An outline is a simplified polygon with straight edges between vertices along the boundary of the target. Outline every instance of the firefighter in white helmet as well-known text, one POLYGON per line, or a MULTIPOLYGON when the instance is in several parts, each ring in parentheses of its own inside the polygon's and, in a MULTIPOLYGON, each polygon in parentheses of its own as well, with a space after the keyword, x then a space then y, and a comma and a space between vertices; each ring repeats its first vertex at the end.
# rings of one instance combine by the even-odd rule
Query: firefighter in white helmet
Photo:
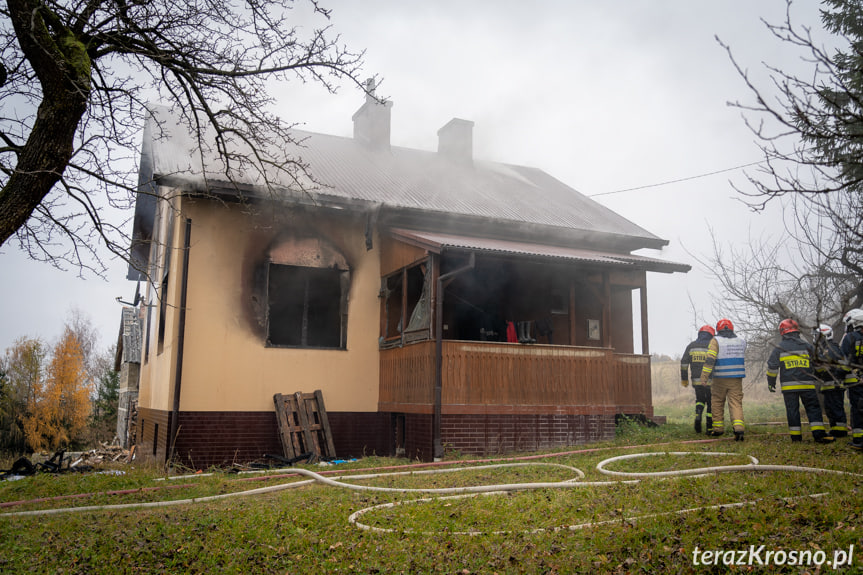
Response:
POLYGON ((844 405, 845 390, 844 382, 847 371, 847 366, 843 365, 844 356, 839 346, 833 339, 833 330, 829 325, 821 324, 812 331, 816 356, 814 363, 816 377, 821 381, 820 391, 824 400, 824 408, 826 412, 829 424, 829 434, 836 438, 846 437, 848 433, 847 420, 844 405))
POLYGON ((860 384, 857 373, 859 366, 863 364, 863 309, 852 309, 843 316, 843 321, 846 325, 846 333, 843 338, 840 346, 841 350, 849 364, 849 371, 845 379, 850 407, 852 434, 851 447, 859 451, 863 451, 863 388, 860 384))

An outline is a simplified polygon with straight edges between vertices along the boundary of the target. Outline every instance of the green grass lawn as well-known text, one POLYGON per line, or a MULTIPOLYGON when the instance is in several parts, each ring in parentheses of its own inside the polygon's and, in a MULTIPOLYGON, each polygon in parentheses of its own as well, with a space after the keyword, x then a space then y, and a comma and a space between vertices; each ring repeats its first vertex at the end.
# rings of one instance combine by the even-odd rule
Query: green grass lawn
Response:
MULTIPOLYGON (((622 425, 614 442, 576 447, 531 462, 576 467, 586 475, 566 488, 546 488, 500 494, 442 498, 431 494, 357 491, 318 484, 269 493, 163 507, 115 509, 32 516, 9 516, 14 512, 80 506, 111 505, 204 497, 296 482, 305 478, 226 474, 162 481, 157 470, 122 468, 124 475, 76 474, 42 475, 0 484, 0 505, 49 497, 96 493, 91 497, 58 499, 0 507, 0 573, 105 573, 607 573, 726 572, 727 553, 716 565, 704 566, 704 550, 729 552, 764 547, 756 559, 764 561, 766 552, 783 552, 785 564, 792 551, 811 561, 828 561, 855 546, 852 565, 844 573, 863 572, 863 551, 857 549, 863 529, 859 503, 863 477, 782 471, 725 473, 696 476, 648 478, 630 484, 597 472, 596 464, 615 455, 683 451, 691 455, 661 455, 616 461, 607 465, 612 471, 643 472, 692 469, 705 466, 746 465, 752 455, 763 464, 810 466, 863 474, 863 456, 847 448, 847 442, 826 446, 814 444, 807 433, 803 444, 791 445, 782 426, 759 426, 749 417, 745 443, 725 439, 709 441, 691 431, 689 421, 650 428, 631 423, 622 425), (352 514, 365 509, 356 519, 365 529, 349 521, 352 514), (724 456, 706 456, 705 452, 724 452, 724 456), (614 482, 600 485, 577 485, 589 482, 614 482)), ((566 481, 577 477, 577 472, 562 466, 538 465, 353 480, 354 484, 407 489, 566 481)), ((405 460, 369 458, 352 464, 309 468, 318 471, 375 469, 411 463, 405 460)), ((815 566, 757 566, 756 572, 816 572, 815 566)))

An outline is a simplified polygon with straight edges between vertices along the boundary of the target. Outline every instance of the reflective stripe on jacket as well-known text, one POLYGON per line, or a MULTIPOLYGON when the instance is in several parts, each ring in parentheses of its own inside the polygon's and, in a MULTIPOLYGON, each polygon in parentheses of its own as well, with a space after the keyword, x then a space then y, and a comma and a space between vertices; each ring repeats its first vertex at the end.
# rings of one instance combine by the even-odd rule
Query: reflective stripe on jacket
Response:
POLYGON ((704 364, 707 358, 709 344, 712 337, 708 331, 699 332, 697 339, 688 344, 681 358, 680 362, 681 380, 684 381, 688 380, 690 370, 693 383, 698 386, 704 364))
MULTIPOLYGON (((852 364, 863 364, 863 334, 858 329, 845 334, 841 342, 841 350, 846 359, 852 364)), ((847 387, 858 383, 858 371, 850 367, 846 373, 846 377, 844 383, 847 387)))
POLYGON ((845 379, 848 370, 847 367, 842 365, 844 357, 838 344, 831 340, 820 338, 816 340, 815 350, 817 355, 813 358, 816 377, 822 382, 821 391, 828 391, 833 390, 840 386, 845 379))
POLYGON ((715 339, 718 345, 718 349, 713 374, 714 378, 745 378, 744 358, 746 347, 746 341, 732 333, 730 337, 719 334, 715 339))
POLYGON ((767 362, 767 377, 769 383, 774 383, 778 377, 782 392, 788 391, 814 390, 816 378, 815 371, 812 365, 812 358, 814 354, 814 349, 811 344, 801 339, 799 332, 792 332, 782 336, 781 340, 775 346, 767 362))

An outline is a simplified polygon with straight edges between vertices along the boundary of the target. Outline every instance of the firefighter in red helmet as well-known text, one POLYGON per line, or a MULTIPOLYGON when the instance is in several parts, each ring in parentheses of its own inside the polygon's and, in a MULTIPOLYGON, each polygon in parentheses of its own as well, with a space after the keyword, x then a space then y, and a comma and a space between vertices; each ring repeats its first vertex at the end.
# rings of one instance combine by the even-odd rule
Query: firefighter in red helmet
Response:
POLYGON ((717 322, 715 335, 709 343, 707 357, 701 373, 701 384, 711 386, 711 412, 713 416, 712 428, 709 432, 710 436, 718 437, 724 434, 724 417, 725 403, 727 399, 736 442, 744 440, 743 402, 743 380, 745 376, 744 358, 747 342, 734 333, 734 326, 729 319, 722 319, 717 322))
POLYGON ((680 361, 681 385, 686 388, 689 384, 690 372, 695 396, 695 413, 694 428, 696 433, 702 433, 702 415, 706 409, 705 431, 709 432, 712 427, 712 420, 710 386, 701 384, 700 378, 703 366, 707 357, 709 343, 715 335, 715 329, 709 325, 700 326, 696 339, 687 345, 680 361))
POLYGON ((790 437, 792 442, 802 442, 802 432, 799 403, 803 404, 814 440, 818 443, 830 443, 835 439, 826 432, 821 409, 816 392, 816 376, 812 361, 815 354, 813 346, 802 339, 798 322, 793 319, 785 319, 779 325, 781 340, 776 344, 767 362, 768 389, 775 393, 777 377, 785 404, 790 437))

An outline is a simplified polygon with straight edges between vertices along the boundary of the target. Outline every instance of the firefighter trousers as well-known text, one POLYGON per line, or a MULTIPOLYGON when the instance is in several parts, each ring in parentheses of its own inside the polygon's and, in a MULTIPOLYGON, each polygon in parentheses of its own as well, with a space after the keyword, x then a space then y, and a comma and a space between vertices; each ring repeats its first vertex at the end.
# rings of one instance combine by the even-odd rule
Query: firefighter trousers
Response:
POLYGON ((711 403, 711 387, 706 385, 693 384, 693 388, 695 392, 696 399, 695 408, 695 414, 697 419, 700 419, 705 409, 707 410, 706 416, 709 420, 712 418, 711 403))
POLYGON ((847 436, 847 420, 844 403, 845 390, 841 387, 821 391, 824 401, 824 406, 828 419, 830 427, 830 433, 835 437, 843 437, 847 436))
POLYGON ((848 387, 848 396, 850 407, 852 434, 852 441, 858 445, 863 444, 863 384, 857 384, 852 386, 848 387))
POLYGON ((804 390, 782 391, 785 404, 789 433, 792 439, 802 437, 802 429, 800 411, 800 403, 802 403, 809 422, 810 429, 815 439, 823 438, 826 434, 825 426, 822 420, 822 414, 816 391, 812 389, 804 390))
POLYGON ((727 400, 731 420, 735 432, 744 432, 743 409, 743 378, 713 378, 711 388, 711 406, 710 411, 713 417, 712 429, 714 433, 724 433, 724 418, 725 404, 727 400))

